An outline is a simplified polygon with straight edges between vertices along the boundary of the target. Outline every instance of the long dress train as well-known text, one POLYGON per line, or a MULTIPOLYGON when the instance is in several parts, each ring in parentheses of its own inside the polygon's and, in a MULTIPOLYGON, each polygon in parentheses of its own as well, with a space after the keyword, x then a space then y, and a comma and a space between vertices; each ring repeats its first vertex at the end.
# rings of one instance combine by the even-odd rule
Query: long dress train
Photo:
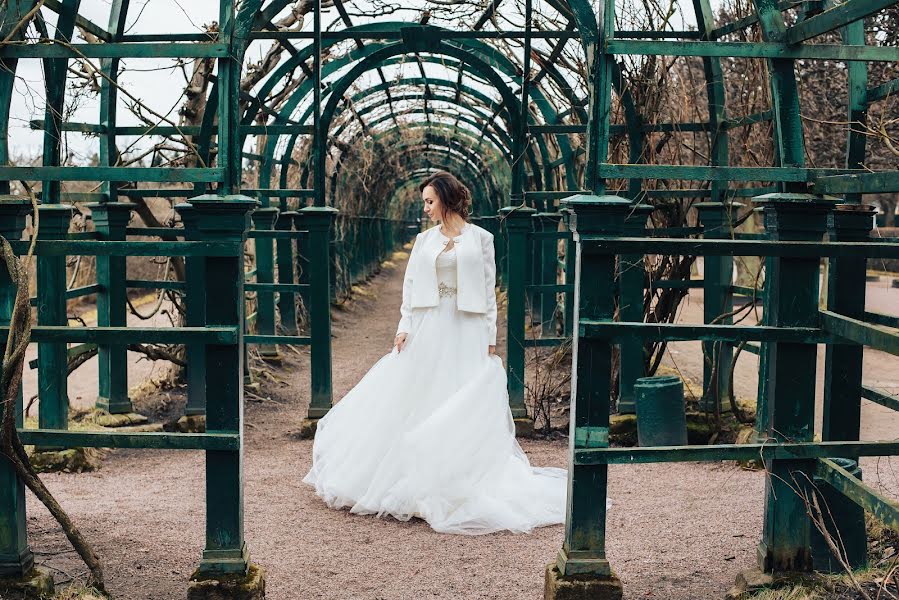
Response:
POLYGON ((438 255, 436 267, 441 291, 438 306, 414 309, 406 344, 401 353, 394 349, 378 361, 356 386, 319 421, 313 448, 313 466, 303 481, 315 487, 316 493, 332 508, 350 507, 351 513, 390 515, 403 521, 415 516, 425 519, 438 533, 482 534, 503 530, 527 533, 531 528, 564 522, 566 479, 565 469, 532 467, 515 438, 506 385, 506 375, 501 358, 489 354, 485 315, 458 311, 452 289, 456 287, 455 248, 438 255))

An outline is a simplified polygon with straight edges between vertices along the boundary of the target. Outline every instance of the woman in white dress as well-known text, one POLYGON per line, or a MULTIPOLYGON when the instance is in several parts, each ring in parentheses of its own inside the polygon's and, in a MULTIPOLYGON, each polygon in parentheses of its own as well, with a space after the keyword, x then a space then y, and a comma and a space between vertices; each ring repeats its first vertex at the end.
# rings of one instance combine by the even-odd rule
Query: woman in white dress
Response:
POLYGON ((316 493, 332 508, 350 507, 351 513, 389 515, 404 521, 419 516, 441 533, 481 534, 504 530, 519 532, 564 521, 566 481, 565 469, 532 467, 516 440, 508 401, 506 374, 501 360, 496 354, 496 308, 493 234, 467 221, 471 203, 469 190, 451 174, 440 171, 420 184, 425 212, 435 226, 417 235, 406 269, 399 326, 392 351, 377 362, 357 385, 319 421, 313 448, 313 466, 303 481, 315 487, 316 493))

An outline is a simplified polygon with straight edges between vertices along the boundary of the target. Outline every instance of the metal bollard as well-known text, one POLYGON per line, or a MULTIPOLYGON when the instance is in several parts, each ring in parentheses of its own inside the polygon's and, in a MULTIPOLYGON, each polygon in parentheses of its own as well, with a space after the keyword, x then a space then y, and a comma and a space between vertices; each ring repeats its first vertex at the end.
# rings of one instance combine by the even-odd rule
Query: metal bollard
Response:
POLYGON ((634 393, 636 404, 638 439, 639 446, 673 446, 688 445, 682 380, 676 376, 651 376, 637 379, 634 385, 634 393))

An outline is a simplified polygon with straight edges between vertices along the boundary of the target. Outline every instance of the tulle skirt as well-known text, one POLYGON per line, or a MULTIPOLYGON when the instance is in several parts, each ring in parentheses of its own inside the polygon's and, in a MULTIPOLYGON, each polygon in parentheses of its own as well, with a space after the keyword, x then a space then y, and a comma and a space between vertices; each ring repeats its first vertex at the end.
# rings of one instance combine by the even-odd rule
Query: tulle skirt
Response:
POLYGON ((482 534, 503 530, 526 533, 535 527, 561 523, 565 514, 566 472, 563 468, 533 468, 515 438, 506 385, 506 374, 500 357, 489 354, 485 315, 456 310, 456 296, 445 296, 436 307, 414 310, 407 342, 401 353, 394 349, 378 361, 357 385, 319 421, 313 448, 313 466, 303 481, 315 487, 316 492, 331 508, 349 508, 352 513, 390 515, 401 520, 420 517, 441 533, 482 534))

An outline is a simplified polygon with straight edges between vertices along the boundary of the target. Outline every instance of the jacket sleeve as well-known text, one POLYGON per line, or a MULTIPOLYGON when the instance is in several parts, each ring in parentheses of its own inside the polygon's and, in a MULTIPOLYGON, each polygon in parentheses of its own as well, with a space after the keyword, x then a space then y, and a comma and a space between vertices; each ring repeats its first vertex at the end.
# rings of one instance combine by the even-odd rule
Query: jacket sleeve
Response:
POLYGON ((402 303, 400 308, 401 318, 398 325, 397 334, 404 333, 409 333, 411 326, 412 309, 411 305, 412 285, 412 275, 414 271, 413 264, 417 254, 417 249, 419 245, 420 234, 417 235, 411 251, 404 276, 402 296, 402 303))
POLYGON ((485 316, 488 330, 488 335, 489 345, 496 345, 497 327, 496 278, 496 268, 494 242, 494 236, 487 231, 487 235, 482 237, 482 247, 484 259, 484 273, 487 307, 485 316))

